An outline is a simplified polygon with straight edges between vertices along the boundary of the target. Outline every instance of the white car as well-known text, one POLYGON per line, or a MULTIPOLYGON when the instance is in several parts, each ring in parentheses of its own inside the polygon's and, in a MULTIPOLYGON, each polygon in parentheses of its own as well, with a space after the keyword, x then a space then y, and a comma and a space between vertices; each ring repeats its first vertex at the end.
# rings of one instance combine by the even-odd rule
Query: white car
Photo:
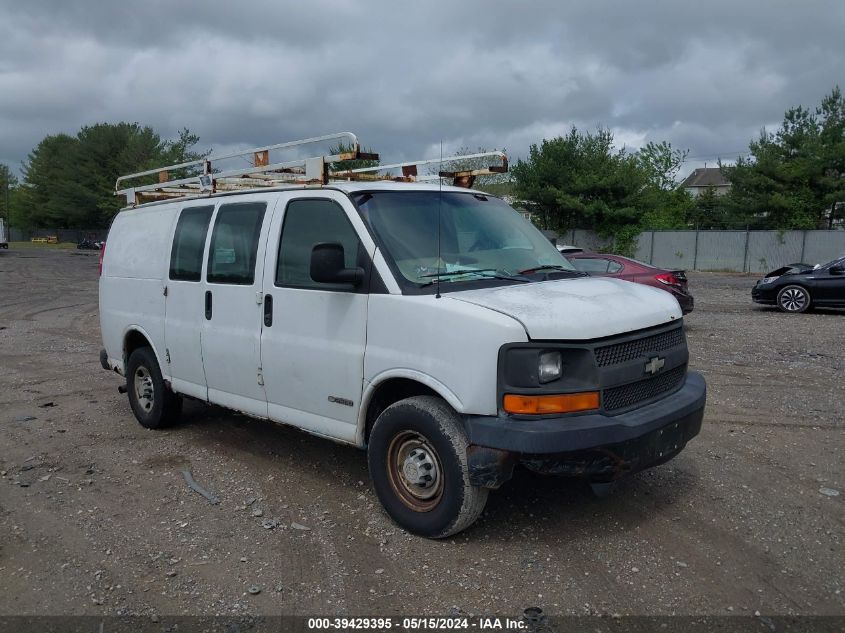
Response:
POLYGON ((584 249, 580 247, 562 244, 556 244, 556 247, 559 252, 563 254, 574 253, 579 253, 584 251, 584 249))
POLYGON ((206 195, 142 204, 121 210, 110 228, 100 276, 101 364, 125 377, 131 409, 142 426, 160 429, 178 420, 183 397, 198 399, 366 449, 374 488, 389 515, 404 529, 429 537, 445 537, 466 528, 481 514, 489 490, 504 484, 519 461, 536 471, 585 477, 603 483, 673 458, 700 429, 705 401, 705 383, 699 374, 687 371, 688 354, 678 302, 661 290, 619 280, 591 278, 576 271, 531 223, 498 198, 464 188, 388 182, 347 182, 206 195))

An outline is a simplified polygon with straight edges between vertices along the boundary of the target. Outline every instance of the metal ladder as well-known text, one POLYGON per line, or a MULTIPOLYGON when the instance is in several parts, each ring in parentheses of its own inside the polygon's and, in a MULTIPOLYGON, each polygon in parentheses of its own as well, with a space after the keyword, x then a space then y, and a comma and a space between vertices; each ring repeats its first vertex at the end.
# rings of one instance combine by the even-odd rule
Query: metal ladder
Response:
POLYGON ((414 182, 432 177, 418 178, 418 166, 447 162, 454 164, 466 160, 490 157, 498 160, 500 164, 482 168, 453 171, 440 171, 433 178, 450 179, 455 186, 471 188, 477 176, 508 172, 508 161, 505 153, 497 151, 414 161, 344 170, 330 170, 329 165, 352 160, 379 160, 379 154, 362 152, 356 135, 350 132, 341 132, 223 154, 120 176, 115 182, 115 195, 125 196, 128 207, 161 200, 212 195, 217 192, 254 190, 270 187, 293 186, 322 186, 334 181, 377 181, 414 182), (270 163, 270 152, 301 150, 305 146, 335 141, 338 147, 347 151, 329 155, 324 154, 270 163), (221 169, 218 163, 234 159, 248 159, 252 165, 236 169, 221 169), (128 186, 132 181, 154 179, 158 182, 128 186), (171 180, 171 173, 187 170, 187 175, 171 180), (402 173, 382 173, 398 171, 402 173))

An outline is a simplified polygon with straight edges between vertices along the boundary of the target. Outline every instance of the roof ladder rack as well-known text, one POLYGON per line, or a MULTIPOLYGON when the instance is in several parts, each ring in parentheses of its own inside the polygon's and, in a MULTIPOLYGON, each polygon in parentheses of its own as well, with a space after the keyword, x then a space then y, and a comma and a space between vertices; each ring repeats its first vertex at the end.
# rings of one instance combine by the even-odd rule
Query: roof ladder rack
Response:
POLYGON ((202 196, 226 191, 253 190, 269 187, 314 185, 321 186, 333 181, 377 181, 412 182, 437 178, 449 178, 455 186, 472 187, 476 176, 508 172, 508 159, 503 152, 496 151, 342 170, 330 171, 329 165, 354 160, 379 160, 379 154, 362 152, 356 135, 350 132, 342 132, 255 148, 143 171, 119 177, 115 184, 115 194, 126 197, 127 205, 132 206, 158 200, 202 196), (462 161, 487 157, 496 159, 500 164, 487 167, 453 171, 440 171, 435 175, 418 177, 418 166, 440 163, 458 163, 462 161), (347 151, 328 155, 319 155, 270 163, 270 152, 295 151, 301 153, 304 146, 330 142, 347 151), (247 160, 252 164, 236 169, 222 169, 219 163, 233 159, 247 160), (140 179, 159 181, 127 185, 140 179), (401 169, 401 174, 382 173, 401 169))
POLYGON ((350 160, 378 160, 378 155, 362 153, 356 135, 349 132, 343 132, 255 148, 243 151, 224 154, 121 176, 115 182, 115 194, 126 196, 127 204, 132 205, 155 200, 214 193, 221 191, 246 189, 289 184, 326 184, 328 180, 327 164, 350 160), (270 164, 269 160, 271 151, 302 149, 304 146, 332 141, 351 150, 335 154, 299 158, 270 164), (243 168, 220 170, 215 168, 215 163, 238 158, 250 160, 252 164, 243 168), (159 182, 121 188, 122 183, 156 175, 159 182), (170 181, 170 174, 181 170, 200 172, 170 181))
POLYGON ((330 179, 351 180, 391 180, 401 182, 414 182, 420 180, 428 179, 429 177, 418 177, 418 166, 441 163, 453 163, 462 161, 489 157, 499 159, 501 164, 482 168, 453 171, 440 171, 430 178, 437 179, 444 178, 453 180, 453 185, 462 187, 471 188, 477 176, 505 173, 508 171, 508 158, 502 151, 492 151, 466 155, 457 155, 440 158, 414 161, 334 172, 330 174, 330 179), (394 169, 402 169, 402 176, 379 176, 378 172, 394 169))

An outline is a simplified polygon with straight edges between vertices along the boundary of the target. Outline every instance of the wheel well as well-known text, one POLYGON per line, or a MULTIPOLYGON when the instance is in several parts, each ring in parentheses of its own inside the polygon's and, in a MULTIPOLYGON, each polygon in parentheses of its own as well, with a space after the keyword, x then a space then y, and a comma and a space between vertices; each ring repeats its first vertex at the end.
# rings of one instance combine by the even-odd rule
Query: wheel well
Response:
POLYGON ((124 367, 125 367, 131 354, 137 349, 143 347, 152 347, 149 341, 143 334, 136 330, 130 330, 126 335, 124 342, 124 367))
POLYGON ((789 287, 799 287, 805 291, 812 301, 812 294, 809 287, 801 283, 792 282, 786 285, 779 289, 776 296, 779 297, 782 291, 789 287))
POLYGON ((394 378, 386 381, 377 387, 368 404, 366 418, 365 442, 368 442, 370 432, 375 421, 385 409, 396 402, 413 396, 428 395, 439 396, 439 394, 431 388, 415 380, 404 378, 394 378))

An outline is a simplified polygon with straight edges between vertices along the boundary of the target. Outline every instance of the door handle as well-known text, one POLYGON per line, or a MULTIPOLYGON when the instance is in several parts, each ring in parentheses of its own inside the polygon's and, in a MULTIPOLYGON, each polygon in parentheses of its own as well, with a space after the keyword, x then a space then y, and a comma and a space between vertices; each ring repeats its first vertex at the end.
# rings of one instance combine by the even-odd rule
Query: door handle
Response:
POLYGON ((273 300, 272 295, 266 294, 264 300, 263 316, 264 322, 265 327, 271 327, 273 320, 273 300))
POLYGON ((205 292, 205 318, 210 321, 212 317, 212 294, 210 290, 205 292))

